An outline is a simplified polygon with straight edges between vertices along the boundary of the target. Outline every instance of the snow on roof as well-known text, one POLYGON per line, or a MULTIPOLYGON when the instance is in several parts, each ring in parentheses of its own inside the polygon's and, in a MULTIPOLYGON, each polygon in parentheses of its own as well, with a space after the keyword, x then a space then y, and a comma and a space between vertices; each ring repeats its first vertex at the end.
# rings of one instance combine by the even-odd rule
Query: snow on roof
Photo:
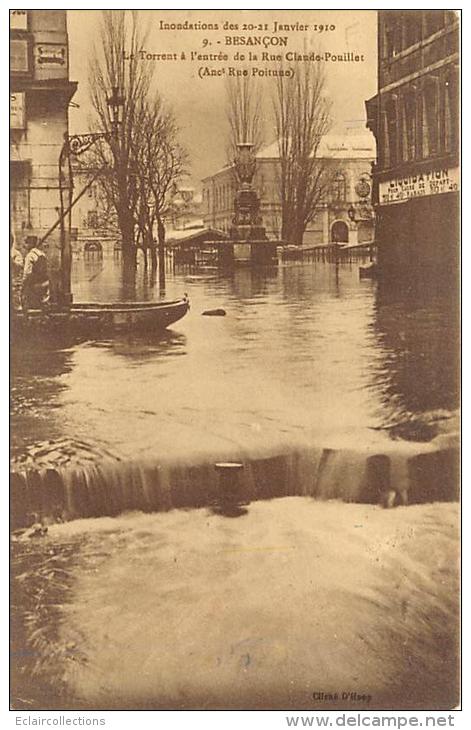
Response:
POLYGON ((187 222, 184 227, 185 230, 194 229, 199 229, 204 228, 204 220, 199 218, 193 218, 187 222))
MULTIPOLYGON (((318 148, 317 157, 320 158, 343 159, 358 159, 371 160, 376 158, 376 141, 374 135, 370 132, 364 132, 361 134, 349 134, 325 135, 321 140, 318 148)), ((260 160, 279 159, 279 153, 278 140, 276 140, 264 147, 257 153, 256 158, 260 160)), ((225 166, 214 173, 203 178, 203 182, 210 180, 231 169, 232 165, 226 164, 225 166)))
MULTIPOLYGON (((322 158, 347 159, 370 159, 376 157, 376 145, 374 135, 370 133, 358 135, 353 134, 345 135, 325 135, 321 140, 318 148, 317 157, 322 158)), ((276 140, 269 145, 261 149, 257 154, 257 159, 277 159, 279 155, 278 141, 276 140)))
POLYGON ((167 229, 166 234, 166 239, 167 243, 175 242, 181 242, 185 240, 189 240, 200 237, 204 235, 208 236, 215 235, 226 237, 223 231, 214 228, 206 227, 200 227, 202 228, 172 229, 167 229))

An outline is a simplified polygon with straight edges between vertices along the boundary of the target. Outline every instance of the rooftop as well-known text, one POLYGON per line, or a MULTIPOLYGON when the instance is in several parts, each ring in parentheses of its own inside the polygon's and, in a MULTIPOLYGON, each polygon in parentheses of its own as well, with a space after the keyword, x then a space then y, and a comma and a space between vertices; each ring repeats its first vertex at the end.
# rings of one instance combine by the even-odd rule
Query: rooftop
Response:
MULTIPOLYGON (((371 132, 363 132, 360 134, 339 134, 325 135, 321 140, 319 145, 317 157, 322 158, 341 159, 356 159, 371 160, 376 158, 376 142, 374 136, 371 132)), ((260 149, 256 156, 257 159, 262 160, 278 159, 279 155, 278 140, 274 141, 260 149)), ((227 164, 213 174, 205 177, 203 181, 209 179, 225 172, 232 167, 227 164)))
MULTIPOLYGON (((376 157, 376 146, 375 139, 372 133, 364 133, 360 135, 349 134, 341 135, 325 135, 320 142, 317 156, 321 158, 350 159, 370 159, 376 157)), ((279 158, 278 141, 276 140, 270 144, 264 147, 257 153, 257 159, 274 159, 279 158)))

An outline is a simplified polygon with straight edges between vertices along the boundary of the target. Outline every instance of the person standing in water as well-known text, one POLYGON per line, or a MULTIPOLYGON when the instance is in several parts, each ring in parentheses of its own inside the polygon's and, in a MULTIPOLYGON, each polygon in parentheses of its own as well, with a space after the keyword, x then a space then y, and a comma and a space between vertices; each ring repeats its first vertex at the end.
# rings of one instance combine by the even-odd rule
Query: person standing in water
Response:
POLYGON ((50 287, 47 258, 42 248, 42 242, 38 241, 37 236, 28 236, 26 240, 26 244, 28 251, 25 257, 23 273, 22 302, 24 309, 41 309, 47 307, 50 301, 50 287))

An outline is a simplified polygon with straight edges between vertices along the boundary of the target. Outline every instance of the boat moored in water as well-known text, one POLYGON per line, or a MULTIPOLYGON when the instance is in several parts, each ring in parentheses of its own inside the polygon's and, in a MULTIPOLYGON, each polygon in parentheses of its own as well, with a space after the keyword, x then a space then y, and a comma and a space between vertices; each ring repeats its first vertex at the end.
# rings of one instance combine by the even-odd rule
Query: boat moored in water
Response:
POLYGON ((132 332, 151 332, 163 330, 183 317, 191 307, 186 293, 183 298, 174 301, 150 302, 83 303, 75 303, 66 308, 32 309, 27 310, 17 309, 12 312, 11 332, 13 337, 38 333, 50 334, 63 333, 96 336, 111 336, 115 333, 132 332))

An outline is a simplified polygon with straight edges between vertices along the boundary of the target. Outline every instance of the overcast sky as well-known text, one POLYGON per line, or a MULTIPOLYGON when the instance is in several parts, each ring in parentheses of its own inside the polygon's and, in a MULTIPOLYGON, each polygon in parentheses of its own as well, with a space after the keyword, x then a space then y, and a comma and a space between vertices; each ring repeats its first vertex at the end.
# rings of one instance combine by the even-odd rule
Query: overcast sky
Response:
MULTIPOLYGON (((198 68, 206 65, 216 68, 231 66, 241 68, 244 64, 233 62, 230 57, 237 51, 246 53, 250 50, 260 55, 264 48, 226 47, 225 36, 288 36, 288 46, 284 48, 267 47, 269 53, 315 50, 326 53, 364 55, 364 62, 326 62, 327 91, 333 102, 334 133, 349 127, 360 133, 365 130, 365 100, 375 94, 377 58, 376 11, 291 11, 281 10, 232 11, 228 10, 214 11, 155 10, 139 12, 149 32, 146 50, 152 53, 189 53, 193 51, 201 53, 222 51, 229 54, 230 60, 223 64, 186 61, 155 61, 155 83, 175 111, 181 130, 182 140, 190 153, 193 183, 198 186, 201 178, 218 170, 225 162, 226 133, 224 83, 222 78, 198 78, 198 68), (186 22, 218 23, 220 31, 160 30, 160 22, 181 23, 186 22), (309 25, 309 31, 272 33, 273 21, 281 23, 309 25), (242 23, 268 23, 269 31, 244 32, 241 28, 242 23), (335 26, 335 30, 316 32, 312 29, 313 24, 335 26), (222 30, 224 21, 239 24, 239 31, 222 30), (203 48, 204 37, 212 43, 211 47, 203 48)), ((90 112, 87 78, 87 64, 92 45, 97 39, 101 11, 77 10, 67 12, 70 49, 70 79, 80 82, 74 100, 81 108, 69 110, 71 132, 87 131, 90 112)), ((264 81, 268 120, 270 80, 264 81)), ((273 132, 267 128, 267 143, 273 141, 273 132)), ((256 66, 267 68, 267 64, 255 63, 256 66)))

